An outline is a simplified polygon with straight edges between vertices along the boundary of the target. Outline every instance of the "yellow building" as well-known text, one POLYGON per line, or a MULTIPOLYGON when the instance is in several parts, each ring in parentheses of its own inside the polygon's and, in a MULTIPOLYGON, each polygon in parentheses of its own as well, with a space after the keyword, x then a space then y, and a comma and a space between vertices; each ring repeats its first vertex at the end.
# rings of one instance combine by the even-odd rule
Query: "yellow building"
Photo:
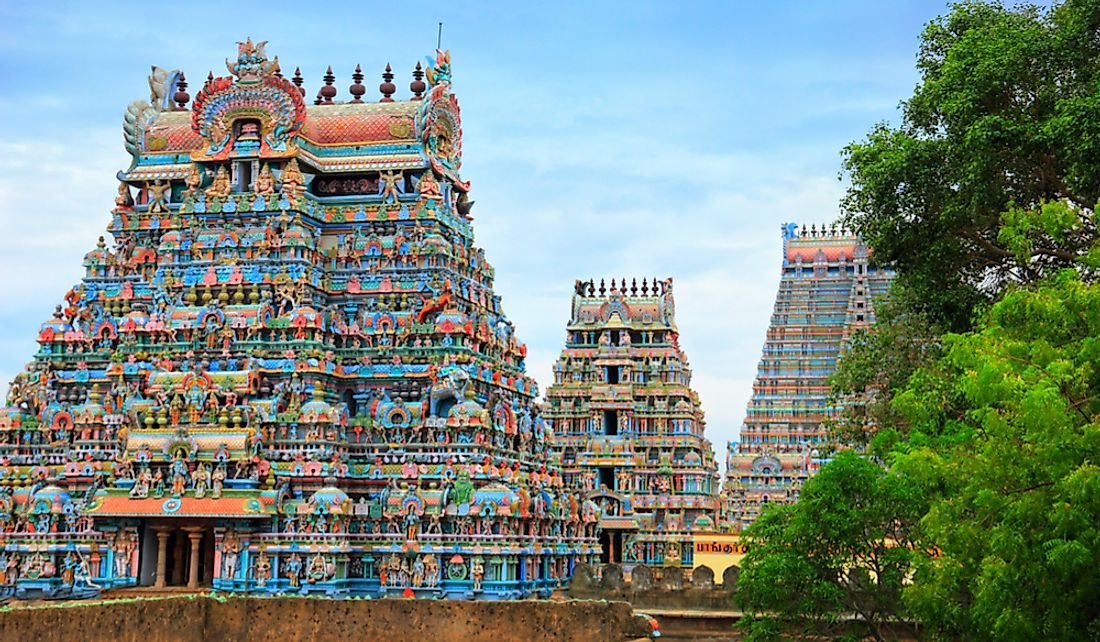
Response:
POLYGON ((693 571, 702 566, 707 566, 714 572, 715 582, 721 585, 724 572, 731 566, 740 566, 746 550, 740 541, 739 535, 733 534, 711 533, 698 533, 693 536, 693 571))

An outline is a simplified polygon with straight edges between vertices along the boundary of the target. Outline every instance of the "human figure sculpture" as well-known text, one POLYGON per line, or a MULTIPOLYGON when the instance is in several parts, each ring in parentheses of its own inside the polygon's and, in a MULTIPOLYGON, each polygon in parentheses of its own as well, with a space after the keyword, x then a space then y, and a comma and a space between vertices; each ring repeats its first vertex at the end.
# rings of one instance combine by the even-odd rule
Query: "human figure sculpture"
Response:
POLYGON ((205 190, 205 194, 208 199, 213 198, 226 198, 232 191, 229 174, 224 166, 220 166, 215 174, 211 185, 205 190))
POLYGON ((238 558, 241 548, 241 543, 239 537, 234 529, 230 528, 224 533, 221 544, 222 560, 222 577, 226 579, 232 579, 236 576, 238 558))
POLYGON ((305 191, 305 183, 304 178, 299 169, 298 164, 296 159, 292 158, 283 169, 281 175, 281 192, 289 198, 295 199, 305 191))
POLYGON ((126 578, 130 576, 131 555, 134 549, 134 543, 130 533, 121 527, 117 532, 112 542, 112 548, 114 559, 116 578, 126 578))
POLYGON ((289 587, 295 589, 300 588, 300 582, 302 566, 301 556, 295 552, 289 557, 284 565, 289 587))
POLYGON ((146 187, 150 192, 149 211, 150 214, 164 213, 168 211, 168 200, 170 195, 171 185, 165 181, 161 180, 157 180, 151 185, 147 183, 146 187))
POLYGON ((401 172, 396 172, 392 171, 382 172, 380 176, 381 182, 381 191, 382 201, 396 203, 400 194, 398 188, 399 182, 403 180, 403 176, 401 172))
POLYGON ((261 550, 258 554, 253 565, 255 581, 259 587, 264 587, 270 578, 271 572, 271 561, 265 551, 261 550))
POLYGON ((268 165, 264 164, 261 170, 254 181, 254 192, 261 195, 267 195, 275 193, 275 179, 268 165))
POLYGON ((423 171, 417 186, 421 200, 439 200, 443 198, 438 184, 431 169, 423 171))
POLYGON ((484 575, 484 559, 480 556, 475 556, 471 563, 471 573, 473 581, 473 591, 479 591, 482 589, 482 582, 484 575))
POLYGON ((218 464, 211 475, 211 497, 217 499, 221 497, 223 488, 224 481, 226 477, 226 467, 224 462, 218 464))
POLYGON ((194 495, 196 499, 205 497, 210 474, 205 464, 200 463, 196 468, 192 476, 194 489, 194 495))

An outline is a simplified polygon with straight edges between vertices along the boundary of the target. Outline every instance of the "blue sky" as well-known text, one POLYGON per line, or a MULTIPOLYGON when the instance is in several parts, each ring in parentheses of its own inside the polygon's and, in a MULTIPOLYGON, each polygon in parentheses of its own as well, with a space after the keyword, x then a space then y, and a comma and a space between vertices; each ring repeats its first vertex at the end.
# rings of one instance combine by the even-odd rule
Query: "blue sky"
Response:
POLYGON ((401 97, 407 94, 410 69, 435 48, 437 22, 444 21, 443 44, 452 51, 455 89, 464 113, 464 177, 472 182, 476 237, 497 269, 496 288, 529 351, 528 368, 544 388, 563 339, 574 278, 673 276, 676 283, 678 324, 708 419, 707 431, 720 460, 743 418, 780 274, 780 223, 833 221, 844 189, 838 152, 880 120, 898 121, 897 105, 916 86, 915 55, 922 26, 948 8, 941 0, 730 2, 379 3, 227 3, 30 3, 0 0, 0 184, 0 374, 0 391, 34 353, 36 330, 82 273, 81 259, 105 228, 117 186, 114 175, 129 164, 121 139, 122 114, 129 101, 148 96, 149 65, 184 69, 194 92, 209 70, 225 76, 224 60, 245 36, 267 41, 287 72, 301 66, 309 97, 315 94, 326 66, 332 65, 343 100, 355 65, 362 64, 371 99, 387 61, 394 66, 401 97))

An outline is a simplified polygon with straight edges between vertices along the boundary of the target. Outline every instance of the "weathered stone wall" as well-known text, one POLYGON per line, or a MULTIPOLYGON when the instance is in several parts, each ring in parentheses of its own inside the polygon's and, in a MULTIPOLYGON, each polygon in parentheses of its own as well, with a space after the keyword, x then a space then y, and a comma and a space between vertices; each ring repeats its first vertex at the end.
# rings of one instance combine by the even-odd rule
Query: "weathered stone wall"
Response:
POLYGON ((504 602, 441 600, 339 600, 296 598, 172 598, 67 605, 63 608, 24 608, 0 613, 0 640, 34 640, 38 642, 238 642, 306 642, 316 640, 378 640, 401 639, 425 642, 489 642, 541 640, 579 640, 601 642, 621 642, 647 636, 650 630, 646 620, 634 616, 629 604, 582 601, 532 601, 504 602))
POLYGON ((635 566, 630 575, 630 581, 625 581, 623 570, 618 564, 603 565, 598 580, 594 568, 577 563, 569 592, 570 597, 580 599, 602 599, 628 602, 638 609, 705 610, 716 611, 733 611, 737 608, 733 601, 733 594, 739 570, 734 566, 726 570, 721 584, 716 584, 713 571, 705 566, 696 569, 688 579, 680 568, 653 569, 643 566, 635 566))

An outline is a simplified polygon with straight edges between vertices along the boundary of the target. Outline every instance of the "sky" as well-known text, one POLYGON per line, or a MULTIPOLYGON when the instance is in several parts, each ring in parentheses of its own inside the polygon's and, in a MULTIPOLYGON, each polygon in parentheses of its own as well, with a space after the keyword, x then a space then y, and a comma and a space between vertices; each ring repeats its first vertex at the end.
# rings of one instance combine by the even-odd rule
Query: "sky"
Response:
POLYGON ((0 392, 34 355, 36 330, 82 273, 81 259, 105 230, 117 188, 116 173, 130 165, 122 144, 122 117, 129 101, 147 97, 150 65, 184 70, 194 95, 209 71, 226 76, 224 58, 235 56, 238 39, 266 40, 287 73, 300 66, 311 98, 331 64, 344 101, 354 65, 361 63, 372 99, 386 63, 394 65, 400 97, 407 96, 411 68, 435 50, 438 23, 443 21, 442 47, 452 50, 453 88, 463 109, 463 178, 472 182, 476 240, 496 269, 496 292, 529 350, 528 369, 545 390, 564 339, 575 279, 673 277, 680 335, 707 418, 707 433, 721 462, 744 417, 780 275, 782 222, 821 223, 834 221, 845 188, 840 151, 880 121, 899 122, 899 105, 919 81, 914 66, 921 29, 948 8, 943 1, 603 2, 307 3, 261 2, 0 2, 0 234, 0 392))

